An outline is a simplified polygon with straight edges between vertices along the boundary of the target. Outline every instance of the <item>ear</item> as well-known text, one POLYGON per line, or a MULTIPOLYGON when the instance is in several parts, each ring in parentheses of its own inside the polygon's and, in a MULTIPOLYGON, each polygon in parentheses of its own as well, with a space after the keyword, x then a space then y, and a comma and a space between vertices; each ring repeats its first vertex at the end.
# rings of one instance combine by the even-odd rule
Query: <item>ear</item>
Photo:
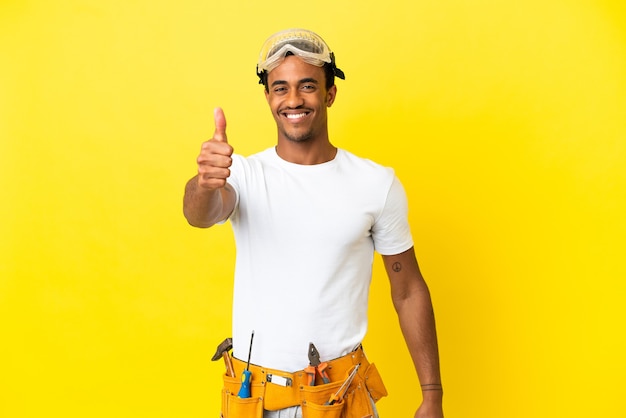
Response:
POLYGON ((337 88, 336 85, 334 85, 330 87, 327 93, 326 99, 327 101, 327 107, 331 107, 335 100, 337 92, 337 88))
POLYGON ((265 96, 267 102, 269 103, 269 93, 266 88, 265 90, 264 88, 264 92, 265 96))

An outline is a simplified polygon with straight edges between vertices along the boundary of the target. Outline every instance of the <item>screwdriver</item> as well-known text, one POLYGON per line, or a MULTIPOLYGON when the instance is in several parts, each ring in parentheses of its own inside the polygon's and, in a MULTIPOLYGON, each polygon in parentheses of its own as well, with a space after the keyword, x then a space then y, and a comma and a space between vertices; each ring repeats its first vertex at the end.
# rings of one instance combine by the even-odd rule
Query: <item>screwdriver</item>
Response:
POLYGON ((252 331, 250 342, 249 353, 246 369, 242 373, 242 384, 238 393, 238 398, 251 398, 251 391, 250 387, 251 379, 251 373, 249 370, 251 355, 252 346, 254 335, 254 331, 252 331))
POLYGON ((346 380, 341 386, 335 393, 331 395, 330 399, 324 405, 334 405, 337 401, 341 401, 345 393, 355 376, 361 364, 357 364, 346 380))

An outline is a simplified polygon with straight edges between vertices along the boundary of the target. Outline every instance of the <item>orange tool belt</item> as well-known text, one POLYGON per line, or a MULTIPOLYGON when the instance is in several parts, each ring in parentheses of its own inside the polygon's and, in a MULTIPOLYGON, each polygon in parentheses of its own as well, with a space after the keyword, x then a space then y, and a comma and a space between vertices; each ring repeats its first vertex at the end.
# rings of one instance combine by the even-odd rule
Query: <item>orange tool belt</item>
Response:
POLYGON ((262 417, 263 409, 276 410, 301 405, 304 418, 330 417, 353 418, 361 418, 374 414, 372 403, 387 395, 383 381, 374 364, 368 361, 361 347, 342 357, 328 361, 327 372, 331 382, 323 385, 319 378, 315 386, 307 386, 307 375, 304 370, 291 373, 250 364, 249 369, 252 374, 251 383, 251 397, 243 399, 237 396, 241 383, 242 372, 246 367, 246 362, 233 357, 232 362, 234 367, 235 377, 224 375, 224 387, 222 391, 222 418, 253 418, 262 417), (332 405, 324 405, 340 388, 357 364, 360 364, 358 371, 342 397, 332 405))

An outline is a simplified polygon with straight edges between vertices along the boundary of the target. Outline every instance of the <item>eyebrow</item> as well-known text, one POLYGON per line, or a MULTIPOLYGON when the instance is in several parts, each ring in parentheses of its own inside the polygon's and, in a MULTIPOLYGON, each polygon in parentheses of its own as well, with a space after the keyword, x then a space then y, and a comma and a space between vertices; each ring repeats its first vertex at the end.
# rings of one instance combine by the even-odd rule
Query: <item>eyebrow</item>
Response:
MULTIPOLYGON (((318 80, 317 80, 313 78, 304 78, 300 80, 299 80, 298 84, 310 83, 319 84, 318 80)), ((282 85, 286 85, 289 83, 285 80, 275 80, 271 85, 271 86, 282 85)))

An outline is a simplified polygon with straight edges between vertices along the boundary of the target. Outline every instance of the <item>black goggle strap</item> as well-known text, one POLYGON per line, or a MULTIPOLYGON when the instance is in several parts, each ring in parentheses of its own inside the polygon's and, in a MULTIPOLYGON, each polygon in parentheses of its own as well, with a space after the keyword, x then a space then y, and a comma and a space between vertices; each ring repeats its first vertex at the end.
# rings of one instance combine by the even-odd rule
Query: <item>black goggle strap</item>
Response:
MULTIPOLYGON (((345 80, 345 76, 344 72, 337 67, 335 63, 335 59, 334 54, 333 52, 330 52, 331 61, 330 63, 332 67, 334 75, 339 78, 343 80, 345 80)), ((266 71, 267 70, 259 71, 258 65, 257 63, 256 69, 256 73, 259 78, 259 84, 263 84, 264 78, 266 71)))

